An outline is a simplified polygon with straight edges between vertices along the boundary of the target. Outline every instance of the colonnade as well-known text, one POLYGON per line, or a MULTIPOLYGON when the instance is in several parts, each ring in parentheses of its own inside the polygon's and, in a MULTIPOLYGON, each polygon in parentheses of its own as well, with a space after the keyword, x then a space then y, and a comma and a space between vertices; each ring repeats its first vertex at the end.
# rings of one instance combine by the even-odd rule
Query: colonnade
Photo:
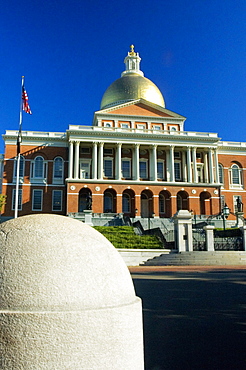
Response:
MULTIPOLYGON (((157 171, 158 149, 165 150, 165 170, 164 181, 171 182, 175 182, 175 151, 181 152, 181 156, 180 160, 182 167, 182 182, 192 183, 196 183, 200 182, 198 176, 197 147, 195 146, 182 147, 177 145, 171 145, 163 147, 156 144, 151 144, 148 146, 149 154, 149 173, 148 180, 153 181, 157 181, 157 171)), ((211 184, 219 182, 219 166, 217 149, 213 147, 202 148, 203 156, 203 162, 201 163, 203 174, 203 183, 209 183, 211 184)), ((105 142, 92 142, 91 145, 92 150, 91 165, 92 165, 90 178, 94 180, 103 180, 104 176, 104 146, 105 142)), ((81 141, 71 141, 69 143, 69 158, 68 175, 69 179, 80 179, 79 169, 80 155, 80 149, 81 141)), ((140 181, 139 159, 140 161, 140 147, 146 148, 146 144, 142 145, 137 143, 132 145, 132 155, 131 159, 132 173, 131 180, 140 181)), ((124 144, 120 142, 117 142, 111 145, 114 146, 115 150, 114 162, 115 174, 113 179, 117 180, 121 180, 122 176, 122 148, 124 144)), ((126 147, 129 148, 129 143, 126 147)))

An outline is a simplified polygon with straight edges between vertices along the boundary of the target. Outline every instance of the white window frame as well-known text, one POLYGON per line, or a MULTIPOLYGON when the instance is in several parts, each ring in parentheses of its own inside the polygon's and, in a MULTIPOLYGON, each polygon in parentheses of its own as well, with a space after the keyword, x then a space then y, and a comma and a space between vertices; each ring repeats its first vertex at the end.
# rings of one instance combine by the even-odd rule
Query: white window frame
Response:
MULTIPOLYGON (((24 156, 20 155, 20 163, 19 176, 19 180, 22 184, 24 180, 25 168, 25 160, 24 156), (21 164, 23 163, 23 165, 21 168, 21 164)), ((16 157, 14 161, 13 176, 13 182, 16 182, 17 170, 17 165, 18 157, 16 157)))
POLYGON ((91 159, 80 159, 80 179, 90 179, 91 177, 91 159), (86 164, 88 164, 88 175, 87 177, 86 172, 85 167, 84 169, 82 165, 83 163, 86 164))
POLYGON ((121 123, 121 128, 125 129, 129 129, 129 124, 127 123, 121 123))
POLYGON ((43 207, 43 190, 41 189, 33 189, 32 194, 32 211, 42 211, 43 207), (40 192, 41 195, 40 208, 37 209, 36 207, 34 210, 34 199, 35 195, 33 194, 36 192, 40 192))
POLYGON ((162 129, 160 125, 153 125, 152 129, 154 129, 152 130, 159 132, 157 131, 161 131, 161 129, 162 129))
POLYGON ((169 126, 169 131, 173 133, 178 131, 177 127, 175 126, 169 126))
MULTIPOLYGON (((19 189, 18 192, 18 211, 21 211, 22 209, 22 196, 23 194, 22 189, 19 189)), ((16 193, 16 189, 13 189, 12 192, 12 210, 15 210, 15 203, 16 193)))
POLYGON ((233 163, 229 170, 230 186, 230 188, 241 189, 243 188, 243 171, 241 167, 238 164, 234 163, 233 163), (233 171, 234 167, 236 169, 237 167, 238 175, 238 183, 235 183, 234 180, 233 175, 233 171))
POLYGON ((143 124, 138 124, 136 125, 137 129, 142 131, 146 129, 146 126, 143 124))
POLYGON ((114 161, 113 157, 104 157, 103 160, 103 167, 104 177, 109 178, 113 178, 114 165, 114 161), (106 175, 105 170, 105 162, 107 161, 111 162, 111 175, 109 176, 106 175))
POLYGON ((182 177, 181 164, 181 160, 174 160, 174 173, 175 181, 181 181, 182 177), (179 177, 176 176, 176 171, 175 164, 179 164, 179 177))
POLYGON ((62 205, 63 195, 63 191, 61 190, 56 190, 58 189, 52 191, 52 211, 57 212, 63 211, 62 210, 62 205), (60 197, 59 195, 60 201, 60 207, 59 209, 55 209, 55 205, 57 201, 55 201, 55 193, 60 193, 60 197))
POLYGON ((219 175, 219 182, 220 184, 224 184, 224 169, 223 165, 219 163, 218 167, 219 175))
POLYGON ((148 179, 148 159, 141 158, 139 161, 139 174, 140 178, 146 180, 144 179, 148 179), (141 163, 145 163, 146 169, 146 176, 141 176, 141 170, 140 165, 141 163))
POLYGON ((47 181, 47 170, 48 164, 46 160, 40 155, 37 155, 31 162, 31 174, 30 178, 32 183, 46 183, 47 181), (37 162, 36 163, 38 157, 42 158, 43 162, 42 176, 35 176, 35 171, 36 171, 35 167, 37 162))
POLYGON ((58 156, 59 157, 55 157, 53 161, 53 178, 52 182, 55 184, 62 184, 64 180, 64 161, 62 157, 58 156), (61 171, 61 176, 59 177, 55 176, 56 169, 55 167, 56 161, 59 159, 61 159, 62 166, 61 171))
POLYGON ((112 122, 103 122, 103 127, 107 129, 113 128, 112 127, 112 122))
POLYGON ((197 167, 197 178, 199 183, 203 183, 204 182, 203 167, 204 167, 203 163, 199 164, 201 163, 196 163, 197 167), (199 174, 200 176, 200 181, 199 178, 199 174))
POLYGON ((157 162, 157 178, 162 180, 162 178, 163 180, 165 176, 164 175, 164 160, 162 160, 158 159, 157 162), (158 165, 162 165, 162 176, 159 176, 158 167, 158 165))
POLYGON ((122 177, 128 179, 132 178, 131 177, 131 159, 127 157, 128 158, 122 158, 121 163, 122 177), (129 176, 124 176, 123 169, 123 162, 127 162, 129 165, 129 176))

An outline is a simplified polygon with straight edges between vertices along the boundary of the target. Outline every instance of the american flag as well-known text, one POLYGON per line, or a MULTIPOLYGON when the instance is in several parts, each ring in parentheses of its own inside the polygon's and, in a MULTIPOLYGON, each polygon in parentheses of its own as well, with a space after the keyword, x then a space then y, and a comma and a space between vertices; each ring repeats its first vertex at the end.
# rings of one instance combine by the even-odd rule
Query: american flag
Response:
POLYGON ((28 96, 24 86, 22 86, 22 109, 27 113, 32 114, 32 112, 29 105, 28 100, 28 96))

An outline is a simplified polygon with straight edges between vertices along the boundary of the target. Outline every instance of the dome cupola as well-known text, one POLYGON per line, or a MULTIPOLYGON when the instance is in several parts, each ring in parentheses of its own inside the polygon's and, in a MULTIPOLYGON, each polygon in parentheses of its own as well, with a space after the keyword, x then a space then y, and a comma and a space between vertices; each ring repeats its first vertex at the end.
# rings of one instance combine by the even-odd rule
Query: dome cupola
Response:
POLYGON ((121 77, 115 81, 108 87, 103 96, 100 109, 104 109, 124 103, 139 99, 143 99, 150 102, 165 108, 165 103, 162 94, 156 85, 151 81, 145 77, 144 78, 144 73, 140 69, 140 64, 141 58, 139 57, 139 53, 134 52, 134 45, 131 45, 131 50, 125 58, 124 60, 125 66, 125 71, 122 72, 121 77))

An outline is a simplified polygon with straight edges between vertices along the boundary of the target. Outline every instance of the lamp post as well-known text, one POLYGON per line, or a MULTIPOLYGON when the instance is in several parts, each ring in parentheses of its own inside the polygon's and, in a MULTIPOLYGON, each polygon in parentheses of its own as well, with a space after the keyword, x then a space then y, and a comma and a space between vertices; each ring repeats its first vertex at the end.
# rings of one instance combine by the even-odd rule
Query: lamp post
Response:
POLYGON ((228 206, 227 205, 226 203, 222 209, 223 226, 225 232, 226 220, 228 217, 230 213, 230 210, 228 206))

